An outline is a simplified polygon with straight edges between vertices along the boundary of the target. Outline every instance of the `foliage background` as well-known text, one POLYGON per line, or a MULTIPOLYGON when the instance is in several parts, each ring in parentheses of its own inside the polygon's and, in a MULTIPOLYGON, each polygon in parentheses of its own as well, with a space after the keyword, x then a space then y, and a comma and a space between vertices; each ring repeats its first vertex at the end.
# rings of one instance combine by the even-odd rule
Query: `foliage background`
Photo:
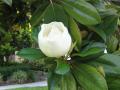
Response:
MULTIPOLYGON (((60 21, 64 23, 68 28, 71 35, 73 39, 73 42, 76 42, 76 46, 72 48, 74 49, 70 54, 72 60, 67 62, 61 62, 61 60, 56 61, 52 61, 48 62, 45 57, 40 50, 31 48, 23 49, 17 54, 27 59, 32 60, 45 59, 46 65, 52 65, 51 69, 55 72, 49 72, 48 82, 49 90, 53 90, 61 85, 62 90, 76 90, 76 82, 77 84, 77 89, 84 90, 107 90, 107 85, 109 90, 119 90, 120 88, 119 83, 120 85, 120 39, 119 28, 120 22, 119 18, 120 14, 120 6, 119 2, 115 1, 101 0, 28 0, 1 0, 0 3, 0 51, 0 57, 2 62, 4 55, 8 56, 14 49, 20 49, 26 47, 31 47, 30 42, 31 44, 31 40, 28 32, 32 30, 31 36, 36 42, 37 40, 37 35, 39 31, 39 26, 43 23, 48 23, 54 21, 60 21), (108 51, 108 55, 103 53, 106 47, 108 51), (19 33, 15 39, 16 32, 19 33), (26 42, 25 46, 20 44, 26 42), (67 82, 70 78, 72 82, 67 82), (18 40, 19 43, 13 42, 18 40), (24 30, 19 32, 16 30, 23 30, 24 30), (24 36, 25 32, 27 34, 24 36), (21 41, 20 39, 23 37, 23 38, 21 41), (23 39, 28 39, 25 41, 23 39), (108 82, 106 86, 106 81, 108 82), (75 63, 79 63, 79 65, 75 63)), ((33 47, 36 46, 37 42, 34 43, 33 47)))

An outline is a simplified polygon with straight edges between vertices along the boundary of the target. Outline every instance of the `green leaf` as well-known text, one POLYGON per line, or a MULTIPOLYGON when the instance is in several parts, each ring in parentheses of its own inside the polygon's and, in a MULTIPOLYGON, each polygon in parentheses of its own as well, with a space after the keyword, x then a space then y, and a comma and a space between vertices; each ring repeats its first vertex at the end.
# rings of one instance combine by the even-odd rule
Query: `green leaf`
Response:
POLYGON ((120 56, 115 55, 111 54, 106 54, 102 56, 101 55, 100 60, 97 61, 104 64, 108 64, 108 66, 110 62, 111 64, 109 65, 116 66, 120 66, 120 56))
POLYGON ((68 71, 69 73, 70 68, 69 64, 62 59, 58 59, 57 62, 57 66, 55 70, 56 73, 59 74, 63 75, 67 73, 68 71))
POLYGON ((97 42, 90 42, 88 46, 85 47, 85 50, 96 47, 97 48, 101 48, 101 50, 104 50, 106 47, 105 43, 97 42))
POLYGON ((103 0, 88 0, 91 4, 95 6, 99 11, 105 10, 105 5, 103 0))
POLYGON ((83 51, 79 53, 74 54, 74 56, 86 57, 92 55, 98 54, 104 51, 100 49, 102 48, 90 48, 90 49, 83 51))
POLYGON ((97 27, 88 27, 88 28, 96 33, 106 42, 106 35, 104 31, 104 30, 101 29, 97 27))
POLYGON ((102 65, 103 65, 104 69, 105 69, 105 73, 108 75, 112 75, 110 74, 115 75, 120 75, 120 56, 115 55, 111 54, 106 54, 102 56, 98 59, 95 61, 97 62, 102 65))
POLYGON ((54 5, 51 4, 44 16, 43 19, 44 17, 44 21, 45 23, 49 23, 53 21, 57 21, 62 22, 66 25, 64 26, 68 26, 68 21, 67 16, 65 12, 63 7, 55 3, 52 4, 54 5), (62 16, 61 17, 61 15, 62 15, 62 16))
POLYGON ((2 0, 2 1, 10 6, 12 6, 12 0, 2 0))
POLYGON ((116 15, 108 15, 103 18, 103 22, 99 25, 96 27, 99 28, 101 30, 103 30, 105 32, 106 36, 109 36, 113 34, 118 28, 117 22, 118 20, 118 16, 116 15))
POLYGON ((115 55, 111 54, 107 54, 103 55, 95 60, 93 61, 88 62, 88 64, 92 65, 96 67, 99 66, 103 66, 106 74, 106 75, 110 76, 108 75, 120 75, 120 56, 115 55))
POLYGON ((93 25, 98 24, 101 20, 99 15, 95 7, 94 7, 89 3, 85 2, 87 1, 81 0, 62 0, 64 1, 60 1, 68 14, 72 17, 77 21, 80 23, 84 24, 85 25, 93 25))
MULTIPOLYGON (((43 19, 43 23, 49 23, 55 21, 63 22, 65 25, 66 26, 68 26, 68 21, 66 13, 64 11, 63 7, 57 4, 53 3, 54 4, 50 4, 45 10, 41 16, 37 16, 39 17, 34 20, 34 17, 31 21, 32 26, 35 26, 40 24, 40 21, 41 23, 43 19)), ((39 11, 38 12, 39 14, 39 11)))
MULTIPOLYGON (((43 19, 43 17, 49 7, 51 6, 49 4, 47 0, 46 3, 43 0, 42 3, 40 3, 40 5, 38 5, 37 9, 34 11, 34 13, 33 13, 30 21, 32 26, 34 27, 34 26, 37 26, 38 25, 39 26, 43 20, 42 19, 43 19), (41 4, 43 4, 41 5, 41 4)), ((39 3, 38 4, 39 4, 39 3)))
POLYGON ((76 82, 72 74, 70 73, 66 73, 68 74, 63 75, 61 79, 61 84, 60 87, 61 85, 61 90, 77 90, 76 87, 76 82))
POLYGON ((60 75, 50 72, 48 74, 48 89, 51 90, 77 90, 76 87, 76 82, 72 74, 69 72, 64 75, 60 75))
POLYGON ((116 31, 118 26, 117 27, 118 16, 109 16, 105 18, 105 22, 103 23, 104 27, 104 32, 105 30, 106 35, 110 35, 116 31), (109 21, 109 22, 108 23, 108 21, 109 21))
POLYGON ((48 75, 48 90, 60 90, 59 85, 60 84, 61 76, 56 74, 52 72, 49 72, 48 75))
POLYGON ((32 32, 31 34, 33 39, 37 42, 38 42, 38 34, 40 30, 40 27, 36 27, 38 28, 34 28, 33 27, 32 32))
POLYGON ((70 29, 70 33, 75 43, 76 40, 77 44, 77 47, 80 48, 81 47, 82 39, 80 31, 78 26, 76 22, 71 18, 70 17, 69 23, 70 29))
POLYGON ((72 67, 72 71, 77 81, 84 89, 85 90, 108 90, 107 85, 107 84, 104 78, 96 69, 96 68, 93 67, 89 65, 85 64, 74 64, 73 69, 72 67))
POLYGON ((118 76, 107 76, 106 78, 108 85, 109 90, 119 90, 120 88, 120 77, 118 76))
POLYGON ((111 35, 113 36, 108 37, 106 44, 107 46, 107 51, 111 53, 116 51, 119 41, 118 40, 115 36, 111 35))
POLYGON ((21 50, 16 54, 19 55, 21 57, 22 57, 29 60, 38 60, 45 57, 45 55, 39 50, 41 49, 29 48, 25 48, 21 50))
MULTIPOLYGON (((72 54, 72 57, 75 57, 73 56, 78 57, 78 61, 81 60, 89 60, 97 58, 104 54, 105 47, 106 47, 104 43, 96 42, 90 42, 92 43, 88 43, 90 44, 88 45, 77 53, 72 54)), ((76 59, 77 59, 77 58, 76 57, 76 59)))

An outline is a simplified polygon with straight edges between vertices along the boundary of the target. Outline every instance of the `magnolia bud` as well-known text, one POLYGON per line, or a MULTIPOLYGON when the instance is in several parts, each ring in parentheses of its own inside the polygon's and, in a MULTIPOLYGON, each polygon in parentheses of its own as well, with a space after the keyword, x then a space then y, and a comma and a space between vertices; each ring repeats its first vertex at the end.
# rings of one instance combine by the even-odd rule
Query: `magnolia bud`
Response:
POLYGON ((71 46, 72 40, 71 41, 71 36, 69 34, 68 29, 64 26, 62 22, 52 22, 48 24, 42 24, 41 29, 38 35, 38 41, 39 47, 44 54, 49 57, 59 57, 63 56, 68 53, 69 50, 71 46))

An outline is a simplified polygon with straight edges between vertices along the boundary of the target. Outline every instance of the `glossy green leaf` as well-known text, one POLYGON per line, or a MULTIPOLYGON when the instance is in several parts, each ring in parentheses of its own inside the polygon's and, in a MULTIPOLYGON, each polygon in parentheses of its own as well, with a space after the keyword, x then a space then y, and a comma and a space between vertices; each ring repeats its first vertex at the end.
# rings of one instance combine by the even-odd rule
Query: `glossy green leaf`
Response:
POLYGON ((77 81, 84 89, 85 90, 108 90, 107 84, 105 79, 104 78, 96 69, 96 68, 93 67, 89 65, 85 64, 74 64, 73 69, 72 67, 72 71, 77 81))
POLYGON ((75 43, 76 40, 77 44, 77 47, 80 48, 81 46, 82 41, 82 37, 80 31, 80 30, 76 22, 71 18, 70 17, 69 23, 70 29, 70 33, 75 43))
POLYGON ((72 74, 69 72, 64 75, 60 75, 50 72, 48 74, 48 89, 51 90, 77 90, 76 87, 76 82, 72 74))
POLYGON ((99 48, 90 48, 90 49, 80 52, 82 53, 77 53, 73 55, 76 56, 84 57, 96 54, 103 52, 104 51, 99 48))
POLYGON ((106 75, 120 75, 120 56, 112 54, 107 54, 103 55, 100 57, 93 61, 87 62, 90 64, 96 67, 97 66, 103 66, 105 71, 106 75))
POLYGON ((72 54, 72 57, 74 57, 74 56, 79 58, 79 60, 89 60, 97 58, 102 55, 104 54, 104 50, 106 46, 104 45, 106 44, 98 42, 94 42, 92 43, 91 41, 91 43, 77 53, 72 54))
POLYGON ((69 73, 70 68, 69 64, 65 61, 62 59, 58 59, 57 62, 57 66, 55 70, 56 73, 59 74, 63 75, 67 73, 68 71, 69 73))
POLYGON ((25 49, 21 49, 17 54, 19 56, 29 60, 38 60, 44 58, 46 56, 39 50, 41 49, 29 48, 23 48, 25 49))
POLYGON ((44 17, 44 23, 49 23, 53 21, 57 21, 62 22, 66 25, 64 26, 68 26, 68 21, 66 13, 64 12, 64 8, 61 6, 57 4, 53 3, 53 5, 51 4, 44 16, 43 19, 44 17), (61 15, 62 15, 62 16, 61 17, 61 15))
POLYGON ((106 47, 105 43, 97 42, 90 42, 89 45, 88 44, 85 48, 85 50, 89 50, 88 49, 96 47, 97 48, 101 48, 101 50, 104 50, 106 47))
POLYGON ((106 42, 106 35, 104 31, 104 30, 101 29, 97 27, 88 27, 88 28, 96 33, 106 42))
POLYGON ((100 59, 102 59, 97 61, 104 64, 107 64, 109 65, 110 62, 112 66, 120 66, 120 56, 115 55, 111 54, 106 54, 100 57, 100 59), (107 62, 108 62, 109 63, 107 63, 107 62))
POLYGON ((120 56, 115 55, 111 54, 106 54, 102 56, 97 60, 96 61, 100 64, 102 64, 104 68, 107 75, 110 74, 111 76, 111 74, 115 75, 113 74, 118 75, 120 75, 120 56))
POLYGON ((89 2, 97 8, 97 10, 101 11, 104 10, 105 10, 105 5, 103 0, 86 0, 89 2))
POLYGON ((49 2, 47 0, 46 3, 42 3, 45 5, 39 5, 39 6, 34 12, 32 15, 31 20, 30 19, 31 24, 33 27, 38 26, 43 22, 43 18, 44 14, 48 11, 46 10, 51 6, 47 3, 49 2))
POLYGON ((104 27, 104 32, 105 30, 106 35, 110 35, 114 33, 117 29, 117 26, 118 16, 109 16, 105 18, 105 22, 103 23, 104 27))
POLYGON ((67 13, 77 21, 85 25, 93 25, 98 24, 101 20, 99 15, 95 7, 94 7, 89 3, 85 2, 87 1, 81 0, 62 0, 64 1, 61 0, 61 2, 67 13))
POLYGON ((49 72, 48 75, 48 90, 60 90, 59 85, 61 80, 61 76, 56 74, 52 72, 49 72))
POLYGON ((76 86, 76 82, 72 74, 70 73, 66 73, 68 74, 63 75, 61 79, 61 84, 60 87, 61 85, 61 90, 77 90, 76 86))
POLYGON ((38 42, 38 34, 40 30, 40 27, 36 27, 38 28, 33 28, 32 31, 31 35, 33 39, 37 42, 38 42))
POLYGON ((108 15, 103 18, 103 22, 99 25, 96 27, 99 28, 101 30, 103 30, 105 32, 106 36, 109 36, 113 34, 118 28, 117 22, 118 20, 118 16, 116 15, 108 15))
POLYGON ((54 4, 50 4, 45 10, 41 16, 38 16, 38 19, 37 17, 35 22, 34 17, 31 21, 32 26, 35 26, 40 24, 40 22, 47 23, 49 23, 53 21, 57 21, 62 22, 66 25, 64 26, 68 26, 68 21, 66 13, 64 11, 63 7, 57 4, 53 3, 54 4))
POLYGON ((2 1, 10 6, 12 6, 12 0, 2 0, 2 1))
POLYGON ((111 53, 116 51, 119 41, 118 40, 115 36, 111 35, 113 36, 108 37, 106 44, 107 46, 107 51, 111 53))

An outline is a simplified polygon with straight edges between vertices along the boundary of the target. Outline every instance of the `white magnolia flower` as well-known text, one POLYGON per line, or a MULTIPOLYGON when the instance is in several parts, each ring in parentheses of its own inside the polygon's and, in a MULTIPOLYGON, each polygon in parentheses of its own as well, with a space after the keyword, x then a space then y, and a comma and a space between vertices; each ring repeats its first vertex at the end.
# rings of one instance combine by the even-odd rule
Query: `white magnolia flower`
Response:
POLYGON ((68 30, 64 25, 62 22, 52 22, 48 24, 42 24, 41 29, 38 35, 38 39, 39 47, 44 54, 49 57, 59 57, 63 56, 68 53, 69 50, 71 46, 72 40, 71 41, 71 36, 69 34, 68 30))

